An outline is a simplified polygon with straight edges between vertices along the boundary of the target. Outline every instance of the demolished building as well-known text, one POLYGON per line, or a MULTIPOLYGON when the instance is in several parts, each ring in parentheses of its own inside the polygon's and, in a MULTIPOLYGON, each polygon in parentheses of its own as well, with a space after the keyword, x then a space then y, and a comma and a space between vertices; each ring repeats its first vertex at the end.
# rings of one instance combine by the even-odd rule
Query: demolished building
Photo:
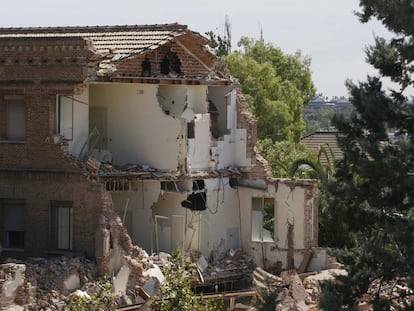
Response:
POLYGON ((120 269, 115 255, 108 259, 115 245, 136 244, 150 253, 169 252, 175 249, 196 250, 211 259, 230 250, 242 249, 259 266, 300 264, 306 251, 318 245, 318 209, 316 180, 274 179, 265 161, 256 151, 256 122, 247 110, 245 101, 236 83, 227 72, 226 65, 208 48, 208 39, 180 24, 161 25, 35 28, 0 28, 0 239, 4 257, 63 255, 84 255, 107 265, 108 269, 120 269), (274 233, 263 228, 265 206, 274 210, 274 233), (115 230, 126 230, 131 240, 120 241, 115 230), (118 226, 108 226, 110 220, 118 226), (113 220, 115 211, 119 219, 113 220))

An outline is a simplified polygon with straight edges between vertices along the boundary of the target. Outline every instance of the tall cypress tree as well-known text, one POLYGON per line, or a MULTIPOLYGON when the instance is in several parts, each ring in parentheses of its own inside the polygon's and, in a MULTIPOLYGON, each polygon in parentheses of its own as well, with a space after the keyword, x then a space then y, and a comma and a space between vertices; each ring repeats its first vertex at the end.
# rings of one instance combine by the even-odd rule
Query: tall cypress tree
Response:
MULTIPOLYGON (((338 119, 334 121, 338 129, 340 145, 344 153, 344 158, 337 163, 336 175, 329 187, 331 198, 330 204, 332 215, 336 216, 352 234, 352 243, 348 243, 348 247, 337 253, 340 259, 348 265, 349 273, 346 285, 339 289, 342 296, 333 299, 353 310, 357 299, 363 295, 374 280, 381 285, 390 280, 404 280, 414 291, 414 107, 413 98, 409 95, 414 85, 414 0, 360 0, 361 12, 357 14, 363 23, 375 18, 382 22, 385 27, 394 34, 393 39, 375 38, 375 44, 367 49, 367 61, 375 67, 379 73, 377 77, 368 77, 367 81, 356 84, 347 83, 352 102, 356 110, 349 120, 338 119), (385 76, 395 83, 396 87, 392 90, 384 88, 381 81, 385 76)), ((378 293, 374 295, 374 310, 388 310, 390 301, 383 299, 378 293)), ((327 308, 329 299, 322 299, 322 307, 327 308)))

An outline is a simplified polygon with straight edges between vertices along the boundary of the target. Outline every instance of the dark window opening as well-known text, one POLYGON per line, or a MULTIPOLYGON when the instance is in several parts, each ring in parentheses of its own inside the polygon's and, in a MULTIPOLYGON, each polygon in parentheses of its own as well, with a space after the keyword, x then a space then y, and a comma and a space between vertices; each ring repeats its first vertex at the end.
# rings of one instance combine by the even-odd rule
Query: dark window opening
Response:
POLYGON ((0 228, 3 228, 0 232, 1 236, 1 240, 5 248, 16 249, 24 249, 25 243, 25 204, 24 200, 18 199, 2 199, 0 202, 0 228))
POLYGON ((233 177, 229 179, 229 184, 232 189, 237 189, 238 185, 238 179, 233 177))
POLYGON ((194 120, 187 123, 187 138, 190 139, 194 139, 195 137, 195 128, 194 130, 195 125, 194 120))
POLYGON ((219 122, 218 117, 219 119, 219 113, 217 108, 214 103, 210 100, 209 101, 209 111, 211 123, 210 125, 211 129, 211 133, 213 137, 217 139, 217 138, 222 136, 219 129, 219 122))
POLYGON ((176 52, 168 52, 165 56, 161 63, 161 67, 160 69, 162 74, 167 74, 171 73, 176 74, 181 74, 181 62, 176 52))
POLYGON ((151 75, 151 63, 148 59, 147 56, 144 61, 143 60, 141 65, 142 69, 142 77, 150 77, 151 75))
POLYGON ((23 231, 6 231, 6 243, 5 247, 7 248, 22 249, 24 248, 24 242, 25 232, 23 231))

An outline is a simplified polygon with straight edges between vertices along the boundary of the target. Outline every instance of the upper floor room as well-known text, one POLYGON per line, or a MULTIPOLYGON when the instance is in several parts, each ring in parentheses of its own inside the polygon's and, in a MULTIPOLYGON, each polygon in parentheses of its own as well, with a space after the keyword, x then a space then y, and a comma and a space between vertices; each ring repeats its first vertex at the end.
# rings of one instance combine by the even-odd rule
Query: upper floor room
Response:
POLYGON ((0 166, 5 167, 63 167, 61 145, 69 155, 79 163, 92 157, 102 163, 110 163, 120 167, 131 164, 163 171, 191 174, 198 171, 219 170, 231 167, 248 168, 254 166, 255 122, 243 122, 236 85, 228 73, 224 62, 215 56, 208 46, 208 39, 180 24, 163 25, 36 28, 0 28, 0 166))

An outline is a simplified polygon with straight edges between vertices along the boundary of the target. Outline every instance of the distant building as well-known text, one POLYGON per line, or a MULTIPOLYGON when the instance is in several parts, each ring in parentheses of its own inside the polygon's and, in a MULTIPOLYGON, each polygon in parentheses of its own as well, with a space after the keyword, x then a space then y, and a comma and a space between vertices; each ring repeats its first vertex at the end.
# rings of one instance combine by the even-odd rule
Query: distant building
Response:
POLYGON ((318 131, 305 136, 301 138, 301 142, 309 148, 319 152, 320 148, 322 147, 326 149, 329 159, 327 158, 325 154, 322 154, 320 158, 321 165, 327 165, 330 161, 335 160, 339 160, 343 158, 343 153, 338 144, 337 136, 338 136, 337 131, 329 130, 331 131, 318 131), (330 156, 332 151, 333 156, 334 157, 330 156))
POLYGON ((336 96, 332 97, 330 100, 326 97, 324 97, 320 94, 314 98, 309 101, 308 106, 304 107, 304 111, 311 111, 318 110, 323 108, 332 109, 334 110, 336 114, 345 114, 343 113, 350 114, 354 110, 354 106, 352 104, 349 99, 343 96, 340 97, 336 96))

